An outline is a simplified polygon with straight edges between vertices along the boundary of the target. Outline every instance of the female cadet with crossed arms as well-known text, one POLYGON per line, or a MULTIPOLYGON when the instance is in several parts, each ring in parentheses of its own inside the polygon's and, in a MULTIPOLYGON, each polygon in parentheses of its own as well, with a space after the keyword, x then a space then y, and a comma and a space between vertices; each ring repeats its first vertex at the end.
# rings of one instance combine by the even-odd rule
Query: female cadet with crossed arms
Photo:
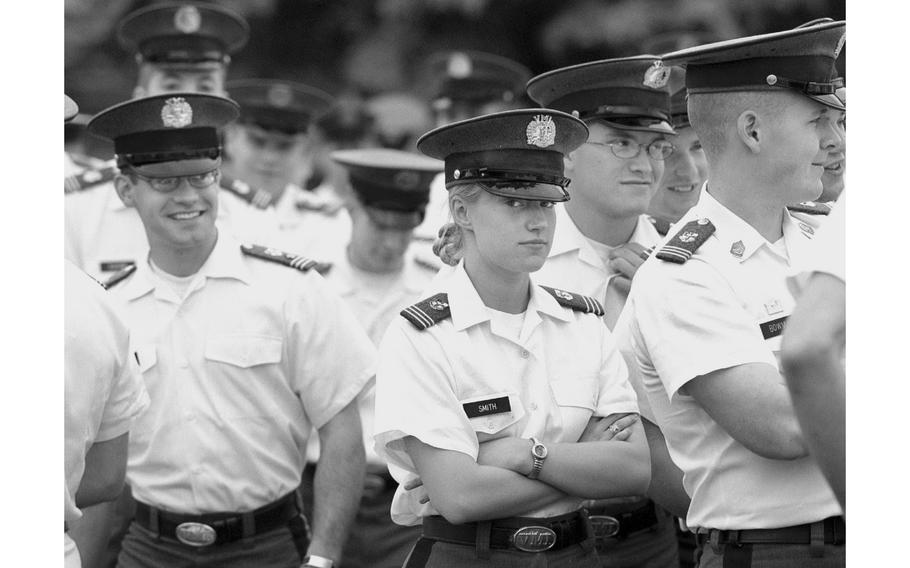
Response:
POLYGON ((382 340, 377 385, 375 436, 377 452, 387 459, 399 486, 390 513, 398 524, 423 524, 423 533, 406 560, 405 567, 504 566, 599 566, 588 521, 580 507, 583 499, 640 494, 648 488, 650 465, 634 392, 627 381, 627 371, 610 333, 601 321, 602 306, 594 299, 537 284, 530 274, 542 267, 552 243, 556 202, 568 200, 562 157, 585 141, 588 129, 571 115, 543 109, 522 109, 488 115, 447 125, 423 135, 417 147, 431 157, 443 159, 452 221, 442 228, 434 250, 452 269, 444 269, 428 288, 429 298, 403 310, 382 340))

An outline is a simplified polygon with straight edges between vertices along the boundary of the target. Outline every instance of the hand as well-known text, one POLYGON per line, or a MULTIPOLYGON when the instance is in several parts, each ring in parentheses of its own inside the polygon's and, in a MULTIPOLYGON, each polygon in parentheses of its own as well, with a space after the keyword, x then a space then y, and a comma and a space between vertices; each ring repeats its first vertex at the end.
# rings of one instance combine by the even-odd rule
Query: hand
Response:
POLYGON ((422 479, 420 477, 416 477, 416 478, 412 480, 405 483, 402 487, 407 491, 411 491, 416 489, 420 489, 421 495, 418 500, 420 504, 425 504, 429 502, 429 497, 423 485, 422 479))
POLYGON ((590 419, 588 424, 580 437, 579 442, 600 441, 627 441, 631 434, 631 426, 640 420, 638 414, 630 413, 616 415, 615 420, 612 416, 603 418, 598 417, 594 417, 590 419))
POLYGON ((637 270, 648 257, 653 249, 645 247, 637 243, 630 242, 619 246, 609 252, 608 268, 619 273, 618 278, 624 278, 631 282, 637 270))

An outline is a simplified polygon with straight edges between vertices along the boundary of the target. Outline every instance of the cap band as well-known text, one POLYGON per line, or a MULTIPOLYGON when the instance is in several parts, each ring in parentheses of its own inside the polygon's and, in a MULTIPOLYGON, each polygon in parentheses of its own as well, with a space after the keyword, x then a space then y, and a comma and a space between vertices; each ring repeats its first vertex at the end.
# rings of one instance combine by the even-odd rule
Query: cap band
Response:
POLYGON ((139 51, 144 61, 155 63, 178 62, 184 62, 188 63, 212 61, 222 62, 226 57, 225 47, 223 43, 214 38, 195 36, 184 36, 170 35, 150 38, 142 43, 139 47, 139 51))
POLYGON ((240 123, 257 125, 266 130, 273 130, 288 134, 296 134, 307 131, 312 117, 307 113, 297 112, 290 110, 283 110, 268 108, 261 108, 245 107, 241 111, 240 123))
POLYGON ((686 75, 686 86, 689 92, 708 92, 716 90, 765 86, 770 87, 789 87, 811 94, 831 94, 842 84, 837 82, 833 58, 821 56, 791 56, 785 57, 752 58, 748 60, 748 66, 741 61, 733 61, 703 65, 688 64, 686 75))
POLYGON ((564 188, 569 187, 570 179, 566 177, 506 169, 493 169, 484 167, 482 168, 460 170, 458 179, 445 184, 449 187, 466 183, 483 183, 487 184, 506 183, 541 183, 558 186, 564 188))
POLYGON ((548 104, 548 107, 570 112, 577 110, 581 119, 607 114, 617 114, 633 116, 642 116, 666 120, 669 103, 669 94, 664 91, 648 90, 635 88, 611 87, 573 92, 548 104), (609 101, 610 103, 591 108, 594 101, 609 101))
POLYGON ((350 177, 351 186, 364 204, 382 209, 405 212, 416 211, 426 206, 429 200, 429 187, 424 191, 411 191, 398 189, 390 186, 373 183, 363 179, 350 177))

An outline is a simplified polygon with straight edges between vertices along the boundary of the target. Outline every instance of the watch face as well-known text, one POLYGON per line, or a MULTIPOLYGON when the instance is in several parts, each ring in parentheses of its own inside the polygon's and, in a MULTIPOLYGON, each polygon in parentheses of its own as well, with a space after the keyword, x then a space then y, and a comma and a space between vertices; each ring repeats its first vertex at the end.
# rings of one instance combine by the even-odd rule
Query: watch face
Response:
POLYGON ((547 456, 547 448, 542 444, 538 444, 532 447, 532 453, 537 457, 542 459, 547 456))

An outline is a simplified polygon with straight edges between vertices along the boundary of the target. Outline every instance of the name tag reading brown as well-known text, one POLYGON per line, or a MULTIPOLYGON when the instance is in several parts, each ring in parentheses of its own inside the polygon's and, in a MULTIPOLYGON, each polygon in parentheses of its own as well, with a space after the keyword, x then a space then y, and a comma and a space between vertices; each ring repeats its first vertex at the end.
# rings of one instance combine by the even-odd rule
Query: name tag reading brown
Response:
POLYGON ((759 326, 765 340, 775 337, 780 336, 783 332, 788 315, 783 317, 779 318, 762 323, 759 326))
POLYGON ((472 402, 462 404, 466 414, 469 418, 473 418, 490 415, 511 412, 511 407, 508 396, 497 398, 472 402))

